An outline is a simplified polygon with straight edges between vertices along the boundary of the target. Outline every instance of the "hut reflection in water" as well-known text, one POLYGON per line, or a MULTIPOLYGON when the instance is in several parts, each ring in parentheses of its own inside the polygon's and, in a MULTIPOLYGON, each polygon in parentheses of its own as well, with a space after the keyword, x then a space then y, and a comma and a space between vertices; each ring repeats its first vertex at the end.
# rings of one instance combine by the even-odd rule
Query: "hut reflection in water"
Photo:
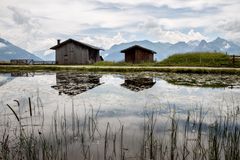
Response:
POLYGON ((126 76, 125 81, 122 85, 121 83, 121 86, 135 92, 137 92, 147 89, 152 88, 156 82, 152 77, 127 77, 126 76))
POLYGON ((103 76, 95 74, 90 74, 72 73, 56 73, 56 85, 55 85, 51 87, 59 91, 59 95, 61 95, 63 93, 67 95, 74 96, 80 94, 96 87, 102 84, 101 82, 100 84, 100 78, 103 76))

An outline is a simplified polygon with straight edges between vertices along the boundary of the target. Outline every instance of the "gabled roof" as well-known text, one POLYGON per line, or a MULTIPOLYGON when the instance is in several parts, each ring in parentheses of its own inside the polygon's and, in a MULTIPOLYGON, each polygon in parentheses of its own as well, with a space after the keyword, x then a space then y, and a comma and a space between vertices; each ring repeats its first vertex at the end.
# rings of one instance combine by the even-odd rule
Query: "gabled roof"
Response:
POLYGON ((143 47, 139 45, 135 45, 133 46, 132 46, 121 51, 121 53, 124 53, 129 50, 136 49, 140 49, 145 50, 154 54, 156 54, 156 52, 150 49, 143 47))
POLYGON ((56 49, 68 43, 75 43, 76 45, 85 46, 88 48, 94 49, 97 50, 104 50, 98 47, 93 46, 82 42, 77 41, 73 39, 69 39, 65 41, 50 48, 51 49, 56 49))

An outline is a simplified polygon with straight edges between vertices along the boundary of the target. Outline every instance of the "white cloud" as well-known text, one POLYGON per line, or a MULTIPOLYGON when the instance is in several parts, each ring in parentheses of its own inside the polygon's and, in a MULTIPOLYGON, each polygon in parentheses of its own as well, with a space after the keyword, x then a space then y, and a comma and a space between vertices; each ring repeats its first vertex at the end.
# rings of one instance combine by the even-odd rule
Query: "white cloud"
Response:
POLYGON ((141 4, 151 4, 154 6, 167 6, 173 8, 191 8, 197 10, 204 9, 202 8, 209 7, 214 7, 218 5, 226 5, 239 2, 237 1, 239 0, 227 0, 229 1, 221 0, 120 0, 98 0, 96 1, 104 2, 121 4, 125 4, 126 6, 130 5, 135 6, 141 4))
POLYGON ((234 28, 230 28, 234 23, 228 23, 228 29, 221 27, 220 22, 232 19, 240 20, 240 14, 235 14, 239 12, 240 4, 239 0, 174 0, 84 0, 75 0, 71 1, 67 0, 26 0, 19 2, 19 0, 0 0, 0 29, 2 37, 19 46, 32 52, 43 50, 47 50, 56 43, 56 39, 65 39, 73 37, 77 35, 85 35, 78 38, 91 44, 105 48, 109 48, 113 44, 124 42, 131 40, 135 37, 139 37, 150 40, 169 41, 169 42, 186 41, 200 39, 216 38, 209 35, 221 36, 222 35, 230 40, 234 40, 239 42, 240 33, 234 28), (155 7, 162 7, 167 6, 166 11, 173 10, 176 15, 172 15, 164 17, 160 16, 161 12, 153 12, 148 8, 144 8, 145 4, 155 7), (90 36, 83 33, 84 29, 95 28, 109 28, 110 31, 101 32, 96 29, 90 36), (177 12, 181 12, 187 10, 187 14, 178 15, 177 12), (189 30, 188 34, 181 32, 181 30, 189 30), (145 20, 152 19, 153 22, 145 22, 145 20), (215 13, 207 12, 209 8, 215 13), (202 28, 201 32, 196 28, 202 28), (124 32, 124 39, 122 35, 124 32), (116 36, 112 37, 115 33, 116 36))
POLYGON ((88 37, 90 36, 86 37, 85 37, 81 39, 82 41, 96 46, 101 47, 105 49, 109 49, 112 45, 117 44, 119 44, 127 41, 123 38, 121 33, 117 33, 116 35, 112 37, 106 36, 102 36, 88 37))
POLYGON ((152 19, 150 19, 139 25, 139 29, 143 31, 150 36, 158 41, 175 43, 180 41, 184 41, 187 42, 193 40, 198 40, 207 39, 207 37, 198 32, 196 32, 192 29, 187 33, 183 33, 179 31, 173 30, 168 30, 163 27, 163 26, 156 22, 158 20, 152 19))
POLYGON ((55 51, 51 50, 47 50, 45 51, 44 51, 43 55, 46 56, 53 53, 55 51))
POLYGON ((198 32, 193 31, 195 30, 191 30, 187 33, 186 34, 178 31, 170 31, 159 29, 155 34, 158 38, 161 41, 176 43, 176 42, 183 41, 187 42, 193 40, 200 40, 207 39, 207 37, 206 37, 200 33, 198 32))
POLYGON ((235 41, 239 43, 240 43, 240 20, 234 19, 227 19, 229 20, 224 20, 217 23, 215 29, 216 30, 220 33, 224 35, 227 39, 230 39, 235 41))

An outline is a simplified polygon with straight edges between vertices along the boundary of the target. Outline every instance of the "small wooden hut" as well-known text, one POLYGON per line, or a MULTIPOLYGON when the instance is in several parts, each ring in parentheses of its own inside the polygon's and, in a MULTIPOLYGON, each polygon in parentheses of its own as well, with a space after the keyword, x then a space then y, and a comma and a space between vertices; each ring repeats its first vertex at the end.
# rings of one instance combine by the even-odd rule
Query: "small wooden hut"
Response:
POLYGON ((61 43, 60 44, 60 40, 58 40, 58 44, 50 48, 56 51, 56 64, 67 64, 71 65, 80 64, 91 64, 102 60, 99 54, 99 51, 102 50, 102 49, 88 44, 71 39, 69 39, 65 41, 61 43))
POLYGON ((152 50, 148 49, 138 45, 134 45, 134 46, 128 48, 121 51, 121 53, 125 53, 125 62, 132 63, 151 62, 153 62, 154 58, 154 54, 156 54, 156 52, 152 50))

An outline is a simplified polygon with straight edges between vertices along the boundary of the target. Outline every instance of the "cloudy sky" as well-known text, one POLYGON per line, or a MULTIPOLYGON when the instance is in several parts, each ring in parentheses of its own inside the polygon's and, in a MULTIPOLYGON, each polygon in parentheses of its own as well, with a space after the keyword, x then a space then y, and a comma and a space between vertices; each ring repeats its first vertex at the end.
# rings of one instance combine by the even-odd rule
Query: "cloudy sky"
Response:
POLYGON ((60 39, 64 40, 68 38, 73 38, 77 40, 81 40, 94 45, 107 49, 114 44, 136 40, 145 40, 167 42, 174 43, 180 41, 200 40, 204 39, 208 41, 221 37, 235 42, 240 44, 240 16, 239 12, 240 6, 240 0, 0 0, 0 37, 5 39, 31 52, 37 52, 41 51, 46 54, 48 48, 56 44, 56 39, 60 39))

